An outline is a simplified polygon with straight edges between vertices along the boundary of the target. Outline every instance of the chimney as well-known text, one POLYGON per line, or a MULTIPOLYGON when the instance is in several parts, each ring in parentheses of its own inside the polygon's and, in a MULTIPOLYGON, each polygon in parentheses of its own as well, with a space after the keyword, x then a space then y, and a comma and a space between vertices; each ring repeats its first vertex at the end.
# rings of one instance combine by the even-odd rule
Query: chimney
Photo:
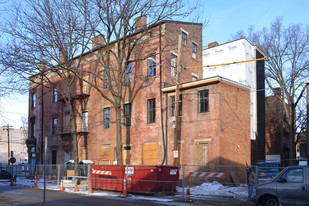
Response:
POLYGON ((103 45, 105 44, 105 36, 101 34, 99 35, 98 35, 92 38, 92 49, 103 45))
POLYGON ((142 28, 147 26, 147 17, 144 15, 136 18, 135 19, 135 29, 136 31, 142 28))
POLYGON ((212 48, 219 45, 217 42, 213 42, 208 44, 208 48, 212 48))
POLYGON ((69 59, 68 58, 68 56, 64 54, 66 54, 66 52, 61 52, 60 50, 59 57, 59 62, 61 63, 65 61, 65 58, 69 59))
POLYGON ((39 64, 39 71, 43 71, 47 69, 46 68, 47 62, 45 61, 41 61, 39 64))
POLYGON ((273 90, 274 94, 275 95, 279 95, 277 96, 281 97, 281 88, 274 88, 274 92, 273 90))

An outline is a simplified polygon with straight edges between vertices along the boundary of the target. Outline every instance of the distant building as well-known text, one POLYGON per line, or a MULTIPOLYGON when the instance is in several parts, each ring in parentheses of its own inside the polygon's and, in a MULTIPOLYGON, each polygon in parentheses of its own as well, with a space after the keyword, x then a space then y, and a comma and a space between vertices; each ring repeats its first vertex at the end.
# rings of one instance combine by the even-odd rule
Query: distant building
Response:
POLYGON ((264 57, 264 53, 256 46, 253 45, 245 39, 241 39, 225 43, 220 45, 216 42, 208 44, 208 48, 203 51, 203 66, 209 65, 209 67, 204 67, 203 74, 203 78, 207 78, 218 75, 240 83, 250 88, 250 137, 248 137, 251 141, 251 152, 252 150, 251 158, 253 165, 257 160, 261 160, 265 159, 265 95, 264 60, 223 65, 220 64, 236 62, 256 59, 264 57), (218 66, 211 66, 216 65, 218 66))
MULTIPOLYGON (((276 95, 266 96, 266 102, 265 106, 266 114, 266 122, 265 151, 266 155, 280 155, 282 161, 289 158, 289 131, 288 126, 285 120, 285 115, 283 109, 282 101, 278 99, 276 95)), ((281 89, 279 88, 274 91, 281 95, 281 89)))
MULTIPOLYGON (((9 155, 11 158, 11 150, 13 153, 13 155, 16 159, 16 165, 21 159, 28 158, 27 145, 26 147, 27 134, 28 130, 25 130, 21 127, 20 129, 12 128, 9 129, 9 136, 10 142, 9 151, 9 155)), ((8 132, 5 127, 0 127, 0 163, 5 164, 9 163, 8 162, 8 132)))

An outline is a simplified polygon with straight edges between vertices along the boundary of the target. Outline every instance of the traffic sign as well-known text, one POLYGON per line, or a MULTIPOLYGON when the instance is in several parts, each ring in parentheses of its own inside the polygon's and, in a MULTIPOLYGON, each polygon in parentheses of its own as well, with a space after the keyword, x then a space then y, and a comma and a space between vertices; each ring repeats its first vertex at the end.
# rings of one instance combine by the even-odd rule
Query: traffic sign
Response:
POLYGON ((16 162, 16 158, 15 157, 11 157, 9 160, 10 163, 14 164, 16 162))

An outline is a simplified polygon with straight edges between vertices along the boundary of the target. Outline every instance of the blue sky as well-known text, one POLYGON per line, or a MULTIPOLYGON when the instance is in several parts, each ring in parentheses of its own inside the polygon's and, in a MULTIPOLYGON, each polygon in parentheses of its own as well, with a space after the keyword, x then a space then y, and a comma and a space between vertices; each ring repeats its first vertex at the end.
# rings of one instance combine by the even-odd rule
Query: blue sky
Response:
MULTIPOLYGON (((231 34, 232 35, 242 29, 246 31, 249 26, 253 25, 256 29, 260 29, 264 27, 269 27, 276 17, 283 17, 283 23, 286 25, 299 23, 309 27, 309 0, 260 0, 256 1, 250 0, 191 0, 194 1, 198 1, 201 5, 199 12, 203 17, 208 19, 208 24, 203 31, 203 48, 207 48, 207 44, 216 40, 220 44, 222 44, 232 40, 231 34)), ((17 95, 15 96, 11 96, 11 100, 1 100, 0 105, 0 125, 1 126, 8 123, 12 125, 16 128, 22 127, 21 116, 27 116, 28 110, 28 95, 17 95), (3 115, 6 117, 3 119, 3 115)), ((3 9, 0 9, 0 13, 3 13, 3 9)), ((182 19, 183 21, 187 21, 186 19, 182 19)))
POLYGON ((199 0, 203 7, 201 8, 202 14, 209 19, 209 24, 203 29, 203 44, 204 48, 211 42, 216 41, 221 44, 232 40, 231 35, 236 33, 242 29, 246 31, 249 26, 253 25, 255 29, 260 29, 264 27, 269 27, 276 17, 283 17, 283 23, 286 25, 299 23, 304 25, 309 26, 309 0, 259 0, 255 1, 251 0, 199 0))

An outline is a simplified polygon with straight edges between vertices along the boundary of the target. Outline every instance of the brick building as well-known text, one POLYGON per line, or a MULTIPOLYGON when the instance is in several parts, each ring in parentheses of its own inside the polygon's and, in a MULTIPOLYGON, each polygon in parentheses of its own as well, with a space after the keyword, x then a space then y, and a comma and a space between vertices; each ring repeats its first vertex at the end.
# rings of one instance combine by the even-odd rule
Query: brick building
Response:
POLYGON ((253 45, 245 38, 241 38, 236 40, 221 44, 214 42, 208 44, 208 48, 203 50, 203 66, 210 65, 204 69, 203 77, 205 78, 217 75, 224 77, 247 86, 251 89, 250 102, 250 128, 251 150, 251 160, 252 164, 255 164, 257 160, 263 160, 265 157, 265 75, 264 62, 263 60, 255 61, 250 61, 252 60, 262 58, 265 56, 263 52, 257 46, 253 45), (241 61, 246 61, 242 63, 228 64, 225 63, 237 62, 241 61))
MULTIPOLYGON (((275 94, 271 96, 267 96, 265 102, 266 119, 265 126, 266 124, 265 133, 265 155, 280 155, 281 160, 288 159, 289 155, 289 134, 288 127, 285 121, 285 116, 282 103, 275 94)), ((281 89, 279 87, 276 91, 280 97, 281 94, 281 89)))
MULTIPOLYGON (((161 163, 165 156, 163 142, 167 144, 167 164, 172 164, 173 131, 174 91, 175 83, 173 79, 175 75, 178 52, 177 48, 178 36, 181 35, 181 67, 202 65, 202 24, 171 21, 164 21, 146 27, 147 18, 143 17, 136 26, 134 35, 140 35, 142 30, 147 45, 140 45, 133 55, 145 60, 129 63, 130 70, 128 85, 128 91, 122 103, 122 134, 123 164, 135 164, 156 165, 161 163), (138 92, 130 93, 135 85, 140 85, 138 92)), ((250 89, 238 83, 219 77, 202 79, 202 70, 199 68, 190 70, 182 69, 179 78, 181 86, 181 105, 180 160, 182 164, 230 164, 235 163, 243 165, 246 161, 250 162, 250 89)), ((79 160, 86 159, 92 160, 96 164, 115 164, 116 160, 114 148, 116 144, 116 118, 115 109, 112 104, 101 96, 98 91, 88 87, 80 80, 76 80, 73 87, 74 102, 78 126, 77 131, 79 138, 79 160)), ((72 141, 66 106, 54 90, 45 88, 42 93, 40 85, 30 84, 29 111, 29 136, 32 141, 28 143, 29 147, 35 147, 38 163, 41 152, 40 146, 43 135, 48 137, 48 162, 54 164, 63 163, 73 158, 72 141), (42 115, 42 104, 45 110, 42 115), (42 127, 42 118, 44 123, 42 127)), ((100 38, 94 38, 93 50, 83 55, 83 68, 92 70, 97 61, 93 53, 101 48, 95 47, 95 41, 100 38)), ((51 79, 55 82, 59 81, 59 88, 64 89, 60 80, 51 74, 51 79)), ((38 75, 31 78, 40 78, 38 75)), ((109 88, 104 91, 108 93, 109 88)))
POLYGON ((10 128, 8 132, 7 127, 3 126, 5 127, 0 127, 0 164, 8 164, 8 160, 11 156, 11 152, 13 152, 13 155, 16 159, 16 163, 17 163, 23 159, 28 158, 27 147, 26 148, 27 133, 28 131, 23 128, 22 127, 18 129, 16 128, 10 128), (8 148, 8 139, 10 140, 9 149, 8 148), (9 134, 9 139, 8 137, 9 134))

